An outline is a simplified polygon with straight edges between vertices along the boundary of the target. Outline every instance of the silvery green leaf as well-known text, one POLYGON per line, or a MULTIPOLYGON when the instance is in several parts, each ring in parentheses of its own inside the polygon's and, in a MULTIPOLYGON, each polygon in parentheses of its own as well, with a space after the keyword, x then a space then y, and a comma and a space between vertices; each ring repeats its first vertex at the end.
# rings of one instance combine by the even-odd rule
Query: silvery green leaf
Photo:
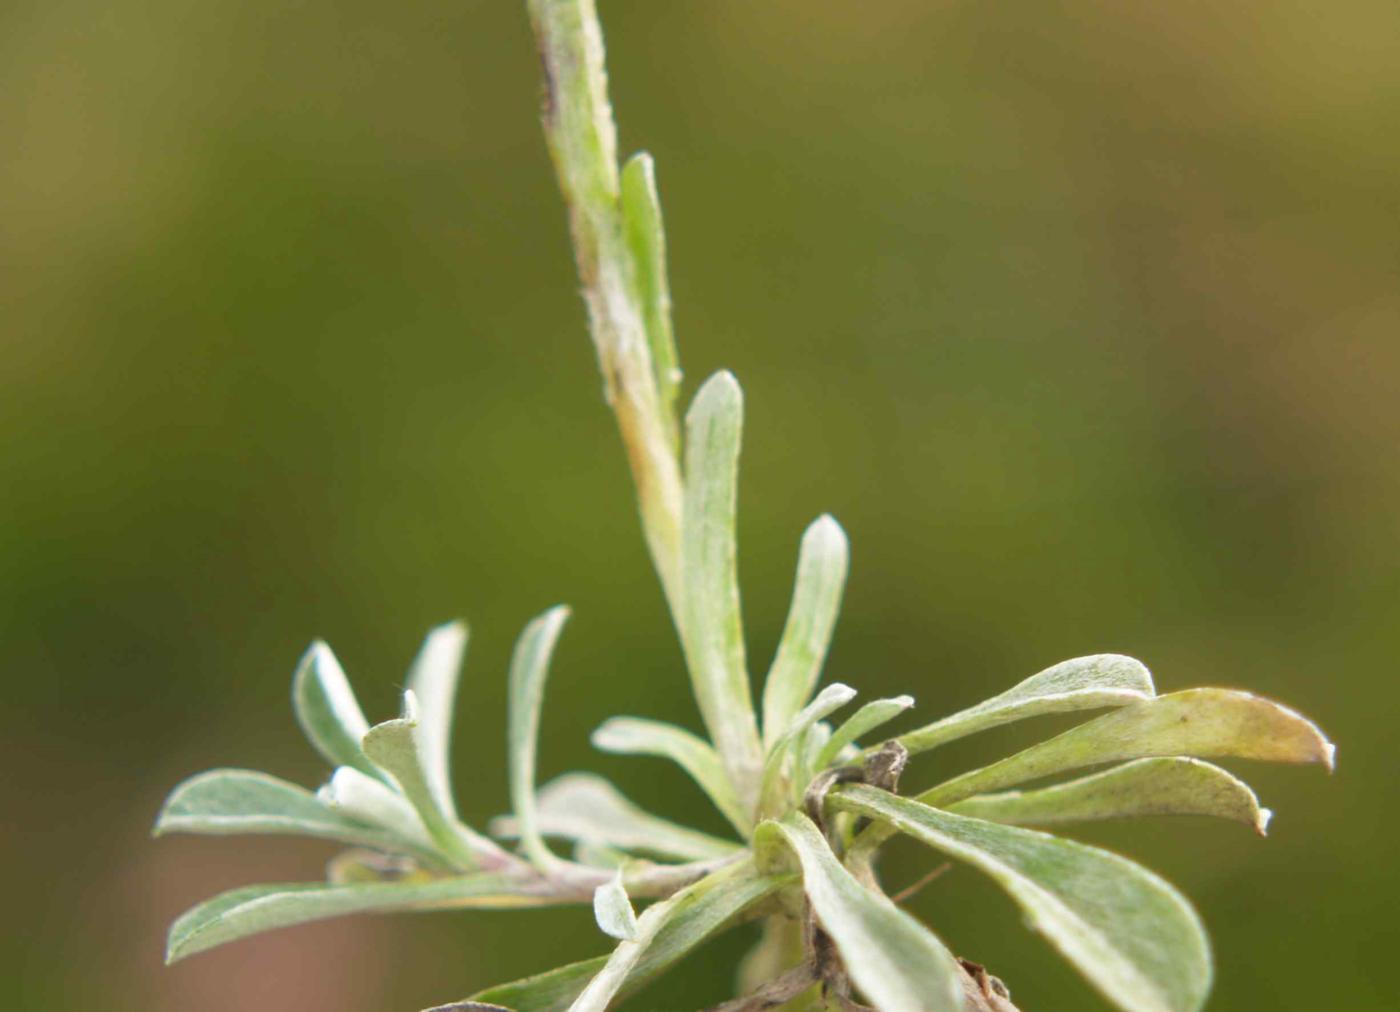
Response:
POLYGON ((333 775, 330 781, 317 792, 317 799, 323 805, 350 818, 389 829, 397 836, 431 852, 435 847, 416 809, 398 792, 381 781, 367 776, 352 767, 340 767, 333 775))
POLYGON ((449 622, 430 631, 409 670, 406 687, 414 693, 421 710, 419 732, 426 774, 435 798, 444 810, 455 814, 450 773, 450 746, 457 688, 469 631, 462 622, 449 622))
POLYGON ((569 1007, 570 1012, 604 1012, 628 983, 635 983, 648 972, 643 958, 654 947, 653 959, 664 959, 666 966, 679 955, 724 926, 730 919, 757 900, 775 890, 783 882, 779 877, 755 876, 751 863, 745 862, 716 872, 647 908, 638 918, 634 938, 619 944, 602 967, 569 1007), (662 946, 677 950, 674 956, 668 956, 662 946), (668 943, 665 933, 669 929, 672 935, 668 943))
POLYGON ((735 516, 738 462, 742 424, 742 395, 737 381, 726 371, 712 376, 699 390, 686 417, 685 493, 682 522, 682 632, 687 661, 702 717, 743 806, 751 808, 756 795, 756 776, 764 761, 750 691, 741 621, 736 565, 735 516))
POLYGON ((778 650, 764 685, 763 700, 763 733, 766 746, 771 749, 792 718, 809 699, 819 679, 831 640, 848 570, 849 548, 846 536, 838 523, 830 515, 823 515, 809 526, 802 537, 791 605, 778 650))
POLYGON ((422 882, 328 885, 316 882, 249 886, 226 892, 192 908, 176 920, 170 930, 167 947, 167 962, 172 962, 216 946, 269 930, 352 913, 461 908, 501 909, 542 905, 551 901, 520 893, 519 886, 497 875, 479 874, 422 882))
POLYGON ((815 723, 846 704, 858 694, 855 689, 840 683, 836 683, 823 689, 816 698, 791 719, 783 733, 771 749, 763 770, 760 793, 762 811, 770 815, 776 814, 786 807, 783 801, 785 784, 792 787, 790 766, 796 746, 800 745, 804 735, 815 723))
POLYGON ((509 677, 509 760, 510 794, 522 847, 528 858, 539 868, 546 869, 559 861, 545 845, 536 823, 535 770, 540 717, 550 659, 569 612, 565 606, 556 606, 530 622, 517 641, 511 663, 509 677))
MULTIPOLYGON (((676 905, 650 945, 639 956, 616 996, 625 997, 649 982, 709 938, 737 922, 745 912, 789 882, 791 878, 755 875, 751 864, 745 863, 720 870, 688 889, 686 898, 676 905)), ((472 997, 475 1001, 497 1003, 519 1012, 561 1012, 569 1006, 609 961, 606 956, 564 966, 535 976, 490 988, 472 997)))
POLYGON ((666 261, 666 244, 653 159, 643 151, 630 158, 621 173, 621 202, 625 235, 635 270, 635 277, 662 413, 675 441, 675 407, 681 379, 671 317, 671 302, 666 261))
POLYGON ((1233 757, 1297 763, 1321 762, 1331 767, 1335 750, 1315 725, 1294 711, 1250 693, 1202 687, 1165 695, 1114 711, 993 764, 960 776, 919 795, 919 800, 941 808, 969 797, 1075 769, 1116 761, 1155 756, 1233 757))
POLYGON ((1151 698, 1155 691, 1149 670, 1137 660, 1122 655, 1100 654, 1064 661, 1034 675, 1003 693, 975 706, 898 737, 912 755, 967 735, 1027 717, 1037 715, 1125 705, 1151 698))
POLYGON ((404 795, 416 810, 434 843, 444 856, 464 868, 503 864, 508 858, 493 842, 475 833, 457 820, 455 813, 444 808, 433 792, 427 772, 419 729, 418 706, 414 695, 410 689, 404 693, 404 717, 377 724, 365 734, 361 746, 365 754, 377 765, 392 776, 404 795))
POLYGON ((352 766, 371 776, 382 779, 383 774, 363 755, 360 742, 369 726, 349 684, 343 669, 327 644, 317 640, 306 652, 299 663, 293 679, 293 708, 299 724, 310 743, 334 766, 352 766))
POLYGON ((754 839, 762 861, 786 845, 795 854, 803 875, 803 887, 814 912, 839 951, 851 978, 869 1002, 885 1012, 962 1012, 964 1007, 958 967, 952 955, 930 931, 885 896, 859 883, 834 855, 820 830, 805 815, 793 812, 780 822, 766 821, 759 826, 754 839))
POLYGON ((367 822, 325 808, 310 791, 267 774, 239 769, 216 769, 191 777, 176 787, 166 800, 153 831, 158 835, 175 832, 221 835, 252 833, 302 835, 388 849, 403 845, 395 836, 367 822))
MULTIPOLYGON (((608 956, 604 955, 558 967, 532 976, 492 987, 475 995, 469 1000, 490 1003, 497 1003, 516 1012, 564 1012, 608 962, 608 956)), ((633 976, 640 976, 643 967, 637 966, 633 976)), ((423 1012, 436 1012, 430 1008, 423 1012)))
POLYGON ((1041 933, 1106 997, 1128 1012, 1190 1012, 1201 1007, 1210 988, 1212 972, 1209 945, 1199 919, 1187 901, 1167 883, 1143 867, 1111 853, 1039 832, 956 815, 863 784, 833 792, 833 807, 883 822, 948 855, 973 865, 991 876, 1022 908, 1034 929, 1041 933))
POLYGON ((799 743, 793 750, 793 783, 803 785, 810 783, 818 768, 817 760, 832 737, 832 727, 827 721, 818 721, 810 726, 803 734, 799 743))
MULTIPOLYGON (((738 844, 678 825, 645 812, 625 797, 607 780, 591 774, 574 773, 560 776, 540 789, 537 801, 537 821, 540 832, 546 835, 600 844, 682 860, 706 860, 734 855, 742 848, 738 844)), ((492 821, 490 829, 494 835, 508 838, 519 836, 519 826, 514 818, 499 818, 492 821)))
POLYGON ((1029 825, 1044 825, 1114 818, 1172 814, 1192 814, 1218 816, 1243 823, 1264 836, 1271 814, 1268 809, 1261 808, 1252 789, 1228 772, 1204 760, 1176 757, 1161 757, 1136 760, 1068 782, 1036 790, 977 795, 949 807, 955 813, 1002 823, 1029 825))
POLYGON ((666 723, 638 718, 618 717, 607 721, 592 734, 592 743, 601 750, 618 754, 644 754, 669 758, 684 769, 739 832, 746 834, 751 827, 751 822, 742 809, 715 750, 707 743, 685 730, 666 723))
POLYGON ((622 873, 620 869, 615 876, 596 888, 593 899, 594 916, 599 928, 606 934, 618 940, 634 940, 638 933, 638 921, 623 884, 622 873))
POLYGON ((815 767, 819 770, 829 766, 839 755, 844 748, 853 743, 870 731, 896 717, 914 705, 913 696, 903 695, 897 697, 875 700, 864 705, 838 727, 817 758, 815 767))

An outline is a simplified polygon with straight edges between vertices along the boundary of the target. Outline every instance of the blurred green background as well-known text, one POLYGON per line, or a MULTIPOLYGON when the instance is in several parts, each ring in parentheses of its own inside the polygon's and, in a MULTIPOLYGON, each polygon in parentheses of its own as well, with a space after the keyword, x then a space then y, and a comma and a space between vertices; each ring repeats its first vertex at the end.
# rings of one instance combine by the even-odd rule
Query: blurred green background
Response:
MULTIPOLYGON (((1278 814, 1271 839, 1197 820, 1092 827, 1075 834, 1134 854, 1194 896, 1215 936, 1218 1009, 1395 1008, 1395 799, 1400 556, 1400 8, 1391 0, 1000 4, 970 0, 607 2, 602 3, 624 148, 648 147, 658 160, 687 385, 726 365, 745 383, 750 408, 741 500, 741 558, 752 661, 762 671, 780 631, 800 529, 821 510, 835 512, 853 539, 853 574, 829 674, 874 695, 914 692, 925 718, 971 703, 1067 656, 1115 649, 1144 658, 1165 690, 1209 683, 1253 688, 1312 714, 1340 745, 1340 772, 1239 766, 1278 814)), ((0 666, 3 676, 3 1003, 24 1010, 409 1010, 606 948, 587 910, 359 919, 277 933, 161 969, 163 928, 184 907, 234 884, 319 877, 328 849, 305 841, 146 837, 164 792, 185 774, 214 765, 251 765, 315 786, 326 772, 297 733, 286 699, 293 663, 314 635, 331 640, 375 720, 391 714, 404 668, 429 625, 462 615, 474 626, 456 764, 464 814, 477 823, 505 808, 503 668, 526 619, 561 599, 574 605, 546 709, 541 775, 593 767, 660 812, 720 823, 667 765, 592 754, 586 733, 618 711, 696 723, 670 629, 643 551, 619 444, 599 395, 558 199, 536 124, 537 67, 521 3, 11 0, 0 9, 0 666)), ((959 950, 1003 975, 1026 1010, 1103 1008, 975 872, 956 870, 912 902, 959 950)), ((692 1009, 722 998, 747 936, 733 935, 631 1007, 692 1009)), ((1054 727, 1044 723, 982 736, 916 767, 914 781, 1011 750, 1054 727)), ((891 853, 887 881, 907 882, 937 860, 911 846, 891 853)))

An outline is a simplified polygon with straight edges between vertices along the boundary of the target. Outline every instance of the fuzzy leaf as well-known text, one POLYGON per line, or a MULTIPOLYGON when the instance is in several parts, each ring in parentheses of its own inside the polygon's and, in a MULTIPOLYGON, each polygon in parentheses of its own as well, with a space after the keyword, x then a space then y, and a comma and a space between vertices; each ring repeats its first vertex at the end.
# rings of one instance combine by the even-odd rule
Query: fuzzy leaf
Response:
POLYGON ((815 763, 816 770, 823 769, 831 764, 845 747, 851 744, 875 728, 893 719, 914 705, 913 696, 903 695, 897 697, 875 700, 862 706, 859 710, 838 727, 821 751, 815 763))
POLYGON ((962 1012, 963 996, 956 960, 931 932, 887 897, 864 886, 837 860, 819 829, 804 815, 794 812, 780 822, 768 821, 760 824, 755 837, 761 860, 785 844, 796 856, 802 871, 804 890, 817 917, 838 948, 852 979, 873 1005, 887 1012, 962 1012))
POLYGON ((655 944, 659 947, 668 926, 681 939, 695 938, 688 948, 723 926, 732 916, 777 887, 781 880, 774 877, 755 877, 752 865, 746 862, 714 873, 647 908, 637 920, 634 938, 619 944, 603 966, 569 1007, 571 1012, 604 1012, 632 978, 643 976, 642 959, 655 944), (716 893, 724 894, 718 902, 706 903, 706 898, 716 893))
MULTIPOLYGON (((637 960, 617 994, 623 998, 639 989, 709 938, 732 925, 747 910, 791 881, 790 877, 760 876, 747 863, 718 871, 685 891, 690 895, 678 905, 637 960)), ((519 1012, 560 1012, 568 1007, 609 961, 605 955, 482 991, 471 1000, 501 1004, 519 1012)))
POLYGON ((335 772, 330 781, 317 792, 317 800, 326 807, 347 817, 389 829, 399 837, 431 852, 436 849, 416 809, 399 793, 379 780, 368 777, 351 767, 340 767, 335 772))
POLYGON ((625 235, 634 266, 638 292, 662 413, 675 441, 675 408, 681 377, 672 325, 671 304, 666 261, 666 243, 652 156, 642 151, 628 160, 621 173, 621 202, 625 235))
POLYGON ((751 808, 756 792, 756 776, 762 764, 762 752, 750 692, 741 621, 736 564, 735 514, 743 397, 736 379, 725 371, 710 378, 698 392, 686 418, 686 456, 682 548, 683 597, 681 626, 687 660, 702 717, 741 802, 751 808))
POLYGON ((301 883, 249 886, 228 891, 194 907, 176 920, 169 931, 166 962, 173 962, 193 954, 264 931, 352 913, 459 908, 505 909, 523 906, 540 906, 552 901, 518 893, 518 886, 497 875, 483 874, 439 879, 424 883, 387 883, 344 885, 301 883))
POLYGON ((401 848, 402 842, 392 834, 362 820, 328 809, 310 792, 298 786, 261 772, 233 769, 216 769, 191 777, 176 787, 164 803, 154 830, 156 835, 173 832, 219 835, 254 833, 301 835, 387 849, 401 848))
POLYGON ((789 768, 789 761, 795 758, 800 762, 799 752, 804 736, 813 725, 852 700, 857 694, 855 689, 840 683, 836 683, 823 689, 815 699, 794 716, 770 752, 763 771, 760 794, 762 811, 770 815, 776 815, 787 806, 783 802, 785 781, 790 787, 793 773, 789 768))
MULTIPOLYGON (((574 773, 560 776, 539 790, 537 806, 537 824, 543 834, 683 860, 706 860, 730 856, 742 849, 738 844, 678 825, 645 812, 624 796, 607 780, 591 774, 574 773)), ((519 835, 518 821, 509 817, 492 820, 490 829, 494 835, 510 838, 519 835)))
POLYGON ((991 765, 960 776, 918 795, 921 801, 941 808, 969 797, 1083 767, 1122 760, 1156 756, 1234 757, 1293 763, 1321 762, 1331 767, 1335 749, 1311 722, 1288 708, 1248 693, 1226 689, 1202 688, 1168 694, 1114 711, 991 765))
POLYGON ((416 810, 433 841, 445 856, 463 868, 474 868, 485 862, 489 864, 501 863, 506 857, 496 845, 459 822, 454 812, 443 807, 431 788, 423 751, 416 698, 410 689, 404 693, 404 717, 377 724, 365 734, 362 743, 363 751, 373 762, 391 775, 416 810))
POLYGON ((1155 690, 1148 669, 1134 658, 1114 654, 1101 654, 1064 661, 1034 675, 1003 693, 973 707, 901 736, 899 740, 912 755, 971 734, 1030 716, 1130 704, 1152 698, 1155 690))
POLYGON ((718 755, 710 745, 689 732, 670 724, 640 718, 616 717, 605 722, 592 735, 592 743, 600 750, 617 754, 641 754, 665 757, 677 763, 701 788, 716 806, 740 833, 746 834, 751 826, 726 776, 718 755))
POLYGON ((341 666, 327 644, 318 640, 305 652, 293 677, 293 708, 299 724, 310 743, 334 766, 351 766, 370 776, 383 780, 383 774, 362 753, 361 740, 369 727, 341 666))
POLYGON ((548 849, 540 835, 536 820, 535 771, 540 718, 550 659, 569 612, 565 606, 556 606, 530 622, 517 641, 509 672, 510 699, 509 746, 510 794, 522 847, 532 863, 544 870, 559 861, 548 849))
POLYGON ((1008 824, 1041 825, 1148 815, 1183 814, 1214 815, 1243 823, 1264 836, 1271 814, 1260 806, 1252 789, 1228 772, 1203 760, 1175 757, 1138 759, 1079 779, 1036 790, 979 795, 951 806, 949 810, 967 816, 1008 824))
POLYGON ((1209 946, 1203 928, 1190 904, 1170 885, 1146 869, 1117 855, 1047 834, 955 815, 862 784, 833 792, 834 808, 881 821, 990 875, 1021 906, 1033 928, 1044 935, 1106 997, 1128 1012, 1190 1012, 1203 1006, 1212 976, 1209 946))
POLYGON ((809 526, 802 537, 791 605, 777 653, 764 685, 763 704, 763 729, 765 744, 771 749, 792 718, 809 699, 819 679, 831 640, 848 571, 849 549, 846 535, 834 518, 824 514, 809 526))
POLYGON ((430 631, 409 670, 406 687, 413 692, 420 706, 420 736, 425 772, 434 796, 444 810, 455 814, 450 772, 450 745, 457 690, 468 634, 466 626, 460 622, 450 622, 430 631))
POLYGON ((638 921, 623 884, 622 873, 620 869, 615 876, 596 888, 593 899, 594 916, 599 928, 606 934, 619 940, 634 940, 638 933, 638 921))

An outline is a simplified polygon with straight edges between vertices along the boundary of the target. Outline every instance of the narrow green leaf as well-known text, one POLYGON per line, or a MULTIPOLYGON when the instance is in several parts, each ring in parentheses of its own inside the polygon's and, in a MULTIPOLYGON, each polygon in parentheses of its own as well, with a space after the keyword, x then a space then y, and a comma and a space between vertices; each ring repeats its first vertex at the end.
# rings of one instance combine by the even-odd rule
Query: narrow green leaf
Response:
POLYGON ((530 622, 517 641, 510 668, 509 749, 510 793, 522 846, 529 859, 539 868, 546 869, 559 861, 543 842, 536 821, 535 772, 540 719, 550 659, 569 612, 566 606, 556 606, 530 622))
POLYGON ((816 770, 824 769, 834 761, 843 749, 874 729, 893 719, 914 705, 914 697, 906 695, 897 697, 875 700, 864 705, 838 727, 820 753, 815 764, 816 770))
MULTIPOLYGON (((607 954, 555 968, 538 974, 492 987, 473 996, 468 1001, 498 1004, 515 1012, 564 1012, 609 960, 607 954)), ((423 1012, 435 1012, 431 1008, 423 1012)))
POLYGON ((620 868, 615 876, 596 888, 593 899, 594 916, 599 928, 606 934, 618 940, 635 940, 638 934, 638 920, 624 887, 620 868))
POLYGON ((1041 933, 1107 998, 1129 1012, 1187 1012, 1201 1008, 1209 991, 1212 972, 1208 940, 1192 907, 1173 887, 1143 867, 1111 853, 1039 832, 955 815, 861 784, 833 792, 832 807, 881 821, 950 856, 963 860, 991 876, 1024 910, 1032 927, 1041 933))
POLYGON ((742 395, 737 381, 727 372, 717 373, 700 388, 687 415, 685 486, 682 526, 682 618, 680 624, 695 694, 707 728, 741 802, 750 809, 756 797, 756 776, 762 764, 762 752, 751 698, 741 622, 736 563, 735 513, 737 492, 737 473, 742 424, 742 395))
POLYGON ((293 679, 293 708, 299 724, 310 743, 334 766, 351 766, 370 776, 383 779, 383 775, 363 754, 360 742, 369 726, 340 664, 326 643, 317 640, 306 652, 299 663, 293 679))
POLYGON ((791 719, 784 732, 771 749, 763 770, 760 793, 762 811, 770 816, 779 814, 788 807, 784 800, 789 792, 785 788, 806 786, 793 783, 794 772, 792 766, 794 758, 801 759, 797 754, 805 734, 814 724, 846 704, 858 694, 855 689, 840 683, 836 683, 823 689, 816 698, 791 719))
MULTIPOLYGON (((791 881, 790 877, 756 876, 751 864, 745 863, 717 871, 688 890, 685 899, 676 906, 649 946, 644 949, 616 995, 625 998, 655 978, 708 939, 742 919, 744 913, 791 881)), ((569 1006, 609 961, 606 955, 556 969, 478 993, 472 1000, 499 1004, 519 1012, 561 1012, 569 1006)))
POLYGON ((406 687, 413 692, 419 704, 421 713, 419 732, 426 775, 435 798, 445 811, 455 812, 450 772, 450 745, 457 690, 468 634, 465 623, 451 622, 431 629, 409 671, 406 687))
POLYGON ((404 717, 376 725, 367 732, 362 741, 362 750, 373 762, 392 776, 408 800, 413 805, 432 839, 444 855, 462 867, 498 866, 510 860, 494 843, 474 832, 457 820, 455 812, 441 805, 430 784, 419 731, 418 704, 411 690, 404 693, 404 717))
POLYGON ((918 800, 940 807, 977 795, 1079 768, 1116 761, 1155 756, 1233 757, 1296 763, 1321 762, 1331 767, 1335 750, 1317 727, 1296 712, 1250 693, 1202 687, 1165 695, 1114 711, 993 764, 960 776, 920 794, 918 800))
MULTIPOLYGON (((574 773, 560 776, 540 789, 537 801, 537 825, 542 834, 682 860, 706 860, 730 856, 742 849, 738 844, 678 825, 645 812, 624 796, 608 781, 592 774, 574 773)), ((510 839, 520 834, 516 818, 493 819, 490 828, 494 835, 510 839)))
POLYGON ((617 754, 640 754, 664 757, 676 762, 701 788, 721 812, 741 834, 747 834, 753 825, 744 812, 726 775, 718 755, 710 745, 688 731, 669 724, 640 718, 618 717, 607 721, 593 733, 592 743, 601 750, 617 754))
POLYGON ((1259 806, 1257 796, 1247 785, 1223 769, 1203 760, 1175 757, 1160 757, 1136 760, 1068 782, 1036 790, 977 795, 949 807, 950 812, 1001 823, 1040 825, 1151 815, 1190 814, 1218 816, 1243 823, 1264 836, 1272 813, 1259 806))
POLYGON ((646 969, 643 959, 653 947, 660 949, 664 941, 663 934, 669 926, 674 933, 670 945, 674 948, 684 941, 686 950, 721 928, 735 915, 762 896, 777 888, 781 880, 775 877, 756 878, 751 864, 746 862, 716 872, 647 908, 638 919, 634 937, 619 944, 603 966, 569 1007, 571 1012, 604 1012, 630 981, 644 976, 646 969), (716 893, 727 894, 711 902, 705 901, 716 893))
POLYGON ((913 755, 977 732, 1035 715, 1126 705, 1151 698, 1155 692, 1149 670, 1137 660, 1122 655, 1103 654, 1072 659, 1055 665, 1030 677, 1007 691, 980 704, 901 736, 899 740, 913 755))
POLYGON ((792 718, 809 699, 819 679, 832 637, 849 567, 849 546, 845 533, 833 517, 824 514, 809 526, 802 537, 792 600, 780 644, 764 685, 763 700, 763 731, 765 744, 771 749, 792 718))
POLYGON ((851 875, 831 851, 820 830, 804 815, 794 812, 780 822, 767 821, 759 825, 754 841, 760 852, 760 862, 783 843, 795 854, 802 870, 804 890, 817 917, 838 948, 851 978, 871 1004, 887 1012, 961 1012, 964 1006, 958 967, 953 957, 933 933, 883 895, 865 887, 851 875))
POLYGON ((621 201, 625 234, 632 260, 661 408, 674 442, 677 438, 675 412, 681 377, 672 325, 671 304, 666 261, 666 243, 653 160, 648 153, 642 152, 633 156, 624 166, 621 177, 621 201))
POLYGON ((430 852, 437 850, 416 809, 399 793, 379 780, 368 777, 352 767, 340 767, 317 793, 317 800, 326 807, 347 817, 388 829, 398 837, 430 852))
POLYGON ((497 875, 483 874, 439 879, 430 882, 335 885, 300 883, 249 886, 229 891, 196 906, 177 919, 171 927, 167 947, 167 962, 173 962, 216 946, 268 930, 354 913, 459 908, 501 909, 545 905, 551 901, 519 892, 519 885, 497 875))
POLYGON ((154 830, 156 835, 174 832, 220 835, 255 833, 301 835, 387 849, 402 847, 402 841, 379 827, 325 808, 309 790, 260 772, 234 769, 216 769, 191 777, 176 787, 164 803, 154 830))

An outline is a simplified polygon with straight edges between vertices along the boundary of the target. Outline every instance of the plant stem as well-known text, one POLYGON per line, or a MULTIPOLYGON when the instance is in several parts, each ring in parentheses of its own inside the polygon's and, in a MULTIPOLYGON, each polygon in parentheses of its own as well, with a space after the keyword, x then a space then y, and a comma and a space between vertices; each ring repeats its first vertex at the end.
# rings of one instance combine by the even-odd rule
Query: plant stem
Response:
POLYGON ((543 126, 561 190, 568 207, 575 257, 607 400, 616 415, 637 491, 647 544, 673 615, 680 615, 680 529, 682 486, 670 399, 662 396, 648 338, 635 264, 627 241, 616 152, 616 132, 607 94, 602 37, 593 0, 527 0, 544 72, 543 126))

